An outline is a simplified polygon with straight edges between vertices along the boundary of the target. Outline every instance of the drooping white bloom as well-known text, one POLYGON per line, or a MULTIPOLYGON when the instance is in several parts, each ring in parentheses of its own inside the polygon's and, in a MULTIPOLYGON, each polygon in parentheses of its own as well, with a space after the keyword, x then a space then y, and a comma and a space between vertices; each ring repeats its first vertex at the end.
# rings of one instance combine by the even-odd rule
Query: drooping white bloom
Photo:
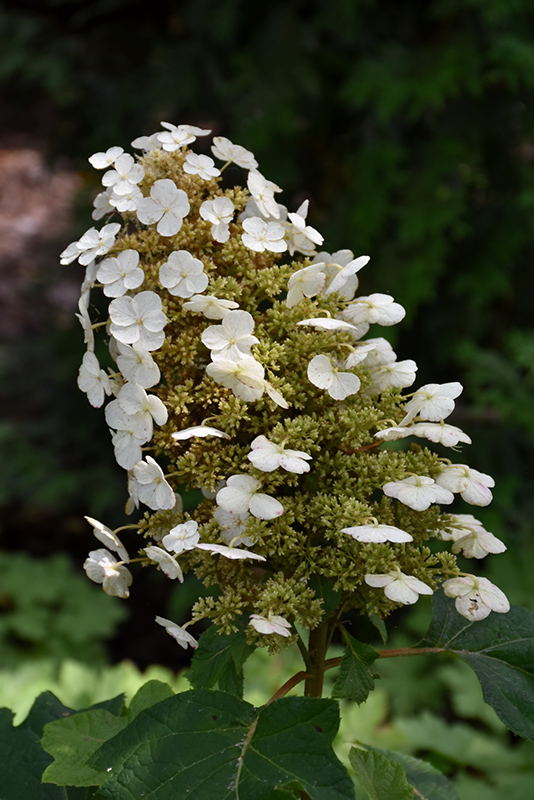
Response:
POLYGON ((143 282, 144 278, 144 271, 138 266, 139 260, 139 252, 130 249, 121 252, 115 257, 107 258, 99 263, 97 270, 96 277, 104 286, 104 294, 108 297, 118 297, 123 295, 128 291, 138 288, 143 282))
POLYGON ((465 433, 458 428, 447 424, 443 422, 437 423, 423 422, 425 423, 417 423, 406 426, 400 426, 383 429, 375 434, 375 437, 387 441, 394 441, 412 435, 451 447, 455 446, 460 442, 471 444, 471 439, 465 433))
POLYGON ((193 295, 187 302, 183 304, 183 308, 195 312, 203 313, 207 319, 218 320, 223 319, 230 310, 239 308, 239 304, 233 301, 219 298, 208 295, 193 295))
POLYGON ((97 583, 102 584, 104 592, 111 596, 116 596, 122 598, 128 598, 129 594, 129 587, 132 582, 132 576, 128 569, 117 561, 107 549, 102 548, 91 552, 84 563, 84 569, 89 579, 97 583))
MULTIPOLYGON (((306 224, 306 219, 309 203, 306 199, 295 213, 288 213, 288 219, 290 220, 291 226, 288 232, 288 240, 290 255, 297 250, 301 250, 300 239, 304 238, 314 245, 321 245, 325 239, 316 229, 311 226, 306 224)), ((309 248, 305 247, 306 251, 309 248)))
POLYGON ((410 426, 410 430, 412 434, 420 438, 424 438, 435 443, 440 443, 446 446, 451 447, 455 446, 460 442, 471 444, 472 442, 469 436, 456 426, 448 425, 442 421, 438 423, 427 422, 421 423, 416 423, 410 426))
POLYGON ((124 151, 122 147, 118 146, 110 147, 106 152, 98 152, 89 157, 88 162, 96 169, 105 169, 112 166, 115 163, 116 159, 120 157, 124 151))
POLYGON ((451 464, 442 466, 442 470, 436 477, 436 483, 446 488, 453 493, 459 493, 464 500, 472 505, 483 506, 489 505, 492 500, 492 493, 489 487, 493 487, 495 484, 494 480, 489 475, 482 473, 463 464, 451 464))
POLYGON ((345 364, 346 368, 352 368, 360 364, 366 360, 369 353, 373 351, 374 347, 374 344, 367 342, 357 342, 353 351, 347 358, 345 364))
POLYGON ((456 538, 452 547, 452 552, 455 554, 462 553, 465 557, 470 558, 482 559, 489 553, 495 554, 503 552, 507 549, 503 542, 481 526, 474 526, 470 532, 460 538, 456 538))
POLYGON ((126 380, 137 383, 146 389, 156 385, 160 379, 160 371, 149 351, 137 344, 129 345, 117 342, 118 354, 116 360, 119 368, 126 380))
POLYGON ((106 215, 114 212, 114 207, 110 201, 112 192, 110 188, 108 190, 98 193, 93 202, 94 209, 91 215, 95 221, 99 220, 106 215))
POLYGON ((365 297, 359 297, 341 313, 342 318, 355 324, 362 322, 375 323, 385 326, 389 326, 399 323, 404 317, 406 312, 404 308, 399 304, 389 295, 379 293, 375 293, 365 297))
POLYGON ((265 389, 264 368, 254 357, 242 357, 239 361, 225 360, 218 360, 213 362, 206 367, 206 372, 212 379, 233 391, 236 396, 248 402, 258 400, 262 395, 265 389))
POLYGON ((140 202, 145 198, 138 186, 133 186, 128 191, 121 195, 111 194, 109 201, 110 205, 121 213, 130 212, 136 212, 140 202))
POLYGON ((449 504, 453 502, 454 498, 453 493, 439 485, 431 478, 424 476, 411 476, 400 481, 388 482, 381 488, 388 497, 396 498, 401 502, 414 510, 421 511, 428 509, 432 503, 440 503, 449 504))
POLYGON ((102 178, 102 184, 106 187, 112 186, 115 195, 124 195, 129 193, 143 178, 145 173, 143 169, 130 154, 122 154, 114 162, 114 168, 106 172, 102 178))
POLYGON ((155 395, 148 395, 144 389, 140 384, 132 382, 128 382, 121 389, 117 397, 117 402, 121 409, 129 416, 135 417, 140 422, 142 429, 146 432, 149 441, 152 437, 152 420, 159 425, 163 425, 167 421, 168 413, 164 403, 155 395))
POLYGON ((476 621, 486 618, 492 610, 498 613, 507 613, 510 609, 510 604, 504 593, 486 578, 480 578, 473 575, 467 575, 447 580, 443 584, 444 593, 449 597, 456 598, 455 603, 456 610, 464 617, 469 620, 476 621))
POLYGON ((179 441, 191 438, 215 436, 216 437, 229 439, 230 437, 228 434, 213 427, 202 425, 196 425, 171 434, 172 438, 179 441))
POLYGON ((142 199, 138 207, 137 212, 138 220, 144 224, 152 224, 157 223, 157 232, 163 236, 173 236, 180 230, 185 216, 189 213, 190 207, 186 193, 182 190, 177 188, 174 182, 169 179, 159 179, 153 184, 150 190, 150 197, 142 199))
POLYGON ((251 345, 259 343, 259 339, 252 334, 255 323, 251 314, 242 310, 236 310, 227 312, 220 325, 209 326, 201 335, 201 342, 212 351, 212 360, 224 360, 237 361, 244 356, 250 356, 251 345))
POLYGON ((214 161, 209 156, 192 153, 187 153, 183 166, 183 169, 187 174, 196 175, 205 180, 209 180, 220 175, 220 170, 214 166, 214 161))
POLYGON ((271 182, 266 180, 262 174, 255 170, 251 170, 248 174, 247 183, 250 192, 260 212, 264 217, 278 219, 280 215, 278 205, 274 197, 274 191, 280 188, 271 182))
POLYGON ((219 159, 227 163, 232 162, 241 167, 248 170, 255 170, 258 164, 252 152, 239 145, 235 145, 228 139, 224 137, 214 137, 211 149, 214 155, 219 159))
POLYGON ((443 541, 452 540, 454 543, 452 549, 454 553, 462 552, 464 557, 482 559, 489 553, 500 553, 506 550, 504 543, 483 527, 482 523, 470 514, 460 514, 456 515, 450 515, 450 519, 445 530, 440 534, 443 541))
POLYGON ((251 443, 251 451, 247 457, 253 464, 257 468, 265 472, 270 472, 280 467, 288 471, 300 474, 309 472, 311 466, 306 462, 312 459, 310 455, 304 452, 285 448, 283 444, 279 445, 269 441, 265 436, 261 435, 255 438, 251 443))
POLYGON ((376 523, 349 527, 341 529, 341 533, 346 533, 357 541, 367 543, 381 543, 387 541, 397 543, 403 543, 413 541, 413 537, 405 531, 394 526, 376 523))
POLYGON ((338 319, 334 319, 327 317, 319 317, 315 318, 300 320, 296 325, 313 327, 325 330, 358 330, 352 324, 338 319))
POLYGON ((176 126, 170 123, 164 122, 160 124, 168 130, 156 134, 158 140, 162 148, 168 152, 173 152, 195 141, 195 136, 188 131, 184 129, 184 126, 176 126))
POLYGON ((412 427, 396 426, 398 427, 390 427, 377 432, 374 437, 384 441, 396 441, 400 439, 405 438, 413 434, 412 427))
POLYGON ((162 310, 162 301, 157 293, 150 291, 143 291, 133 297, 120 297, 113 300, 109 306, 109 314, 111 319, 110 332, 118 341, 124 344, 137 344, 142 348, 148 351, 158 350, 164 342, 165 336, 163 330, 168 320, 162 310))
POLYGON ((307 374, 310 382, 319 388, 326 389, 331 397, 336 400, 344 400, 347 396, 358 393, 360 386, 360 379, 352 373, 342 372, 326 355, 318 355, 311 360, 308 366, 307 374))
MULTIPOLYGON (((264 214, 254 199, 252 197, 246 204, 245 209, 238 215, 238 221, 242 223, 246 219, 254 217, 259 217, 267 221, 272 221, 273 217, 268 214, 264 214)), ((275 219, 283 225, 286 230, 287 209, 284 205, 277 203, 278 212, 279 216, 275 219)), ((277 185, 266 182, 273 187, 277 185)), ((279 190, 277 186, 275 190, 279 190)))
POLYGON ((197 545, 197 549, 203 550, 212 553, 212 555, 219 554, 231 560, 244 560, 248 559, 262 561, 266 561, 265 557, 259 555, 249 550, 243 550, 236 547, 231 547, 223 545, 217 544, 202 543, 197 545))
POLYGON ((482 523, 471 514, 448 514, 445 528, 440 532, 440 538, 444 541, 454 541, 471 533, 474 528, 479 528, 484 531, 482 523))
POLYGON ((77 244, 79 249, 83 251, 78 260, 81 265, 88 265, 94 259, 107 253, 115 243, 116 236, 121 227, 119 223, 108 223, 98 232, 94 227, 87 231, 80 239, 77 244))
POLYGON ((80 253, 82 252, 78 246, 78 242, 72 242, 64 249, 60 255, 60 265, 66 265, 70 263, 79 257, 80 253))
POLYGON ((194 549, 197 545, 199 541, 198 524, 195 520, 189 520, 184 523, 178 525, 172 528, 167 535, 162 538, 162 543, 168 551, 178 554, 184 551, 194 549))
POLYGON ((255 614, 250 615, 250 624, 258 633, 265 634, 277 634, 288 638, 291 634, 290 632, 291 624, 284 617, 269 613, 267 617, 255 614))
POLYGON ((274 403, 285 409, 289 409, 289 405, 285 399, 278 390, 276 390, 274 386, 267 381, 264 381, 264 387, 267 394, 274 403))
POLYGON ((231 222, 234 212, 234 206, 232 202, 228 197, 221 196, 214 199, 203 202, 199 210, 200 216, 204 219, 212 223, 211 234, 214 240, 220 243, 226 242, 229 237, 229 223, 231 222))
POLYGON ((446 418, 453 410, 455 405, 454 400, 463 392, 463 386, 458 381, 444 384, 428 384, 423 386, 415 392, 405 407, 406 415, 399 425, 406 425, 419 415, 422 420, 437 422, 446 418))
POLYGON ((365 359, 364 364, 366 368, 374 368, 395 362, 397 360, 397 356, 393 349, 391 343, 382 337, 378 337, 374 338, 368 339, 365 342, 366 345, 372 345, 372 347, 365 359))
POLYGON ((162 126, 168 130, 155 134, 155 136, 165 151, 169 152, 174 152, 182 147, 195 141, 197 136, 209 135, 211 131, 207 129, 202 129, 196 126, 185 124, 176 126, 171 123, 161 122, 162 126))
MULTIPOLYGON (((339 294, 341 298, 352 299, 354 292, 352 288, 354 283, 353 277, 370 261, 370 256, 361 256, 350 261, 343 266, 335 264, 334 267, 338 269, 337 273, 324 289, 323 293, 326 297, 335 292, 339 294)), ((357 322, 370 322, 366 319, 362 319, 357 322)))
POLYGON ((405 388, 412 385, 416 378, 417 365, 414 360, 409 359, 398 362, 396 361, 385 364, 371 370, 372 382, 366 389, 367 394, 381 393, 389 388, 405 388))
POLYGON ((133 469, 133 476, 138 485, 137 490, 138 499, 153 510, 170 509, 174 507, 176 503, 176 497, 172 488, 165 479, 163 471, 152 457, 147 455, 146 461, 141 461, 136 464, 133 469))
POLYGON ((151 152, 158 149, 161 149, 161 143, 158 137, 162 134, 159 132, 154 133, 149 136, 142 136, 138 137, 131 142, 131 146, 135 149, 139 149, 144 151, 146 153, 151 152))
MULTIPOLYGON (((312 266, 321 263, 326 278, 325 283, 326 290, 339 273, 340 270, 354 260, 353 252, 347 249, 343 249, 331 254, 326 251, 322 251, 316 254, 313 260, 312 266)), ((355 272, 352 276, 347 279, 340 297, 346 300, 351 300, 358 286, 358 278, 355 272)))
MULTIPOLYGON (((122 431, 130 433, 133 438, 130 442, 117 443, 118 446, 127 448, 136 443, 140 445, 149 441, 152 436, 153 428, 153 420, 151 415, 142 412, 137 414, 128 414, 119 404, 118 400, 114 400, 107 405, 105 409, 105 415, 106 421, 110 428, 116 431, 122 431)), ((129 456, 124 459, 130 460, 129 456)))
POLYGON ((365 582, 370 586, 376 588, 383 588, 385 594, 390 600, 407 605, 414 604, 418 599, 419 595, 429 595, 433 594, 433 590, 426 584, 413 576, 406 575, 399 570, 394 570, 386 574, 369 574, 365 575, 365 582))
POLYGON ((97 358, 92 351, 88 351, 84 354, 78 375, 77 384, 81 391, 87 394, 88 400, 93 407, 98 408, 102 406, 105 396, 111 394, 111 388, 109 378, 105 371, 101 369, 97 358))
POLYGON ((84 334, 84 342, 87 346, 87 352, 94 352, 94 334, 91 319, 89 315, 87 305, 89 292, 87 292, 87 300, 83 295, 79 298, 78 305, 79 313, 76 313, 76 317, 79 321, 82 327, 84 334))
POLYGON ((278 500, 266 494, 259 492, 261 485, 260 481, 248 475, 235 475, 228 479, 226 487, 219 490, 216 496, 216 501, 219 506, 230 513, 243 514, 248 511, 255 517, 267 520, 275 518, 283 513, 283 506, 278 500))
POLYGON ((301 269, 291 275, 288 284, 288 292, 286 300, 287 307, 292 308, 305 297, 311 297, 316 295, 320 292, 324 285, 326 278, 324 270, 324 264, 321 262, 301 269))
POLYGON ((93 533, 97 539, 109 549, 117 553, 122 562, 129 563, 129 556, 127 551, 124 547, 118 536, 108 527, 99 521, 86 515, 85 518, 93 528, 93 533))
POLYGON ((63 265, 69 264, 77 258, 80 264, 86 266, 97 257, 103 255, 109 251, 114 244, 116 236, 121 227, 119 223, 108 223, 99 232, 94 227, 85 232, 78 241, 70 244, 60 255, 60 263, 63 265))
POLYGON ((278 253, 284 252, 287 248, 286 242, 284 240, 284 230, 283 226, 276 222, 267 222, 258 217, 252 217, 244 220, 242 224, 245 232, 242 236, 242 240, 246 247, 256 252, 264 252, 265 250, 278 253))
POLYGON ((167 633, 173 637, 183 649, 187 649, 188 645, 195 649, 198 647, 198 643, 196 639, 183 628, 171 621, 156 615, 155 620, 159 625, 164 627, 167 633))
POLYGON ((204 266, 201 260, 195 258, 186 250, 173 251, 169 256, 168 260, 161 265, 159 271, 159 278, 161 283, 172 295, 184 298, 189 298, 197 292, 202 292, 207 286, 209 281, 208 277, 204 272, 204 266))
POLYGON ((221 537, 227 545, 251 547, 255 543, 255 539, 247 535, 244 531, 248 520, 251 516, 248 511, 241 514, 229 512, 218 506, 213 513, 213 517, 221 527, 221 537))
POLYGON ((180 583, 183 583, 183 572, 178 562, 172 555, 161 548, 156 546, 149 546, 145 548, 146 555, 153 561, 155 561, 166 576, 172 580, 178 579, 180 583))
POLYGON ((148 441, 147 435, 137 436, 132 432, 128 430, 116 430, 112 436, 112 442, 117 463, 123 468, 130 471, 138 461, 142 460, 142 445, 148 441))

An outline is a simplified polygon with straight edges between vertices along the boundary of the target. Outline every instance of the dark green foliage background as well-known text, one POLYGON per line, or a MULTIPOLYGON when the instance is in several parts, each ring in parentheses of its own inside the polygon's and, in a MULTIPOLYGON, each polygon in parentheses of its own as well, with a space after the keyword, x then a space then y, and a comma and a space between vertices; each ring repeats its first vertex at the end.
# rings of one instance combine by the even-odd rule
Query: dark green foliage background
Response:
MULTIPOLYGON (((494 506, 474 513, 509 544, 508 554, 468 570, 487 572, 518 603, 533 604, 526 565, 532 549, 532 517, 534 338, 532 319, 534 232, 534 8, 528 0, 300 0, 252 5, 244 0, 152 0, 20 0, 0 4, 0 135, 22 132, 40 140, 52 160, 60 156, 84 174, 87 190, 96 189, 100 177, 89 173, 86 159, 91 153, 158 129, 160 120, 201 124, 255 151, 263 172, 284 187, 283 203, 294 209, 307 196, 311 199, 310 221, 324 233, 327 250, 347 248, 373 256, 362 276, 362 292, 388 291, 408 309, 403 325, 388 332, 401 358, 415 358, 419 366, 418 384, 461 379, 466 389, 452 421, 467 430, 476 444, 452 458, 493 474, 498 483, 494 506)), ((25 480, 34 475, 29 501, 61 513, 66 497, 70 513, 105 513, 111 525, 124 499, 110 491, 110 446, 103 426, 99 459, 95 455, 95 413, 87 407, 87 427, 77 412, 76 459, 61 436, 50 436, 67 411, 59 396, 73 383, 82 351, 81 335, 75 330, 50 343, 72 367, 54 378, 58 399, 39 420, 39 435, 24 444, 28 454, 1 497, 5 504, 28 502, 25 480), (69 334, 80 348, 64 346, 69 334), (36 468, 50 462, 55 469, 36 468)), ((16 441, 9 429, 0 436, 0 452, 10 457, 16 441)), ((89 227, 89 198, 71 238, 89 227)), ((10 344, 11 362, 16 361, 17 343, 10 344)), ((6 389, 5 402, 17 401, 6 389)))

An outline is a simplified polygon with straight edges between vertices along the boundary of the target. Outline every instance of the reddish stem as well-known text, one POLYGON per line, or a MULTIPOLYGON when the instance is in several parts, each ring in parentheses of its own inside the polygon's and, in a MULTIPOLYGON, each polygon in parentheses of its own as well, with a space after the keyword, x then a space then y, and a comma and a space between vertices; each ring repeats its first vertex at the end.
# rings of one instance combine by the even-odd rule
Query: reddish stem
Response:
MULTIPOLYGON (((379 651, 379 658, 397 657, 426 654, 432 654, 445 652, 445 648, 429 647, 427 648, 403 648, 379 651)), ((300 671, 293 676, 284 683, 269 700, 266 704, 267 705, 284 696, 293 688, 301 682, 312 677, 310 674, 304 671, 300 671)), ((342 657, 336 657, 324 661, 324 671, 337 667, 341 663, 342 657)))

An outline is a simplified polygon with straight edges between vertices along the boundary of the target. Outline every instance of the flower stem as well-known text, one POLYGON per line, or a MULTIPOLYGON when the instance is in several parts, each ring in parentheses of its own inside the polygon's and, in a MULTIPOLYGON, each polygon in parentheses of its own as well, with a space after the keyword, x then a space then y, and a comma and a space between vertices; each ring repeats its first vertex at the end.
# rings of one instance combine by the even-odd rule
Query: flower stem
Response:
POLYGON ((305 696, 319 698, 322 696, 325 668, 325 658, 329 642, 329 622, 327 619, 316 628, 310 632, 308 651, 309 658, 313 669, 310 675, 306 678, 305 689, 305 696))

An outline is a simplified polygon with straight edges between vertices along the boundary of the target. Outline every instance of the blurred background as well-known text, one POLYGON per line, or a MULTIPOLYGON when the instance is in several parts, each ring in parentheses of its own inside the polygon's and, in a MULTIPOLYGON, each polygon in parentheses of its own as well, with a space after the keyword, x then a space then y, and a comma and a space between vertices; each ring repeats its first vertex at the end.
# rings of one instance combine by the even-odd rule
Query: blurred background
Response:
MULTIPOLYGON (((58 253, 91 226, 91 203, 102 177, 88 166, 88 155, 115 145, 130 149, 131 139, 160 129, 160 120, 204 126, 254 151, 263 173, 283 187, 282 201, 291 208, 310 198, 309 222, 322 231, 328 251, 346 248, 373 258, 361 275, 361 293, 389 292, 408 309, 403 324, 387 332, 401 358, 414 358, 419 366, 417 384, 458 380, 466 387, 452 422, 467 431, 475 444, 453 457, 493 476, 497 483, 493 505, 474 514, 509 547, 506 553, 468 568, 495 581, 515 603, 534 609, 533 559, 534 387, 533 273, 534 237, 534 6, 527 0, 294 0, 254 5, 242 0, 151 0, 21 0, 0 3, 0 393, 3 408, 0 420, 0 640, 1 704, 20 695, 22 705, 41 685, 70 686, 72 702, 81 702, 81 685, 135 681, 150 664, 162 664, 170 678, 188 657, 152 623, 155 614, 185 620, 198 588, 189 582, 176 593, 156 575, 136 579, 129 602, 109 598, 85 579, 81 566, 94 541, 82 515, 90 514, 113 526, 124 522, 124 472, 115 466, 103 413, 90 407, 75 385, 84 345, 74 316, 83 267, 58 265, 58 253)), ((387 673, 381 686, 383 709, 368 730, 418 719, 430 705, 435 711, 432 724, 445 726, 442 741, 449 741, 453 724, 487 737, 482 762, 466 767, 464 745, 451 754, 443 743, 429 754, 440 767, 454 776, 465 797, 531 798, 533 750, 514 744, 484 707, 468 673, 411 659, 405 679, 419 681, 417 692, 389 693, 387 673)), ((397 640, 424 632, 428 606, 409 624, 399 615, 397 640)), ((406 749, 421 754, 422 742, 404 733, 406 749)))

